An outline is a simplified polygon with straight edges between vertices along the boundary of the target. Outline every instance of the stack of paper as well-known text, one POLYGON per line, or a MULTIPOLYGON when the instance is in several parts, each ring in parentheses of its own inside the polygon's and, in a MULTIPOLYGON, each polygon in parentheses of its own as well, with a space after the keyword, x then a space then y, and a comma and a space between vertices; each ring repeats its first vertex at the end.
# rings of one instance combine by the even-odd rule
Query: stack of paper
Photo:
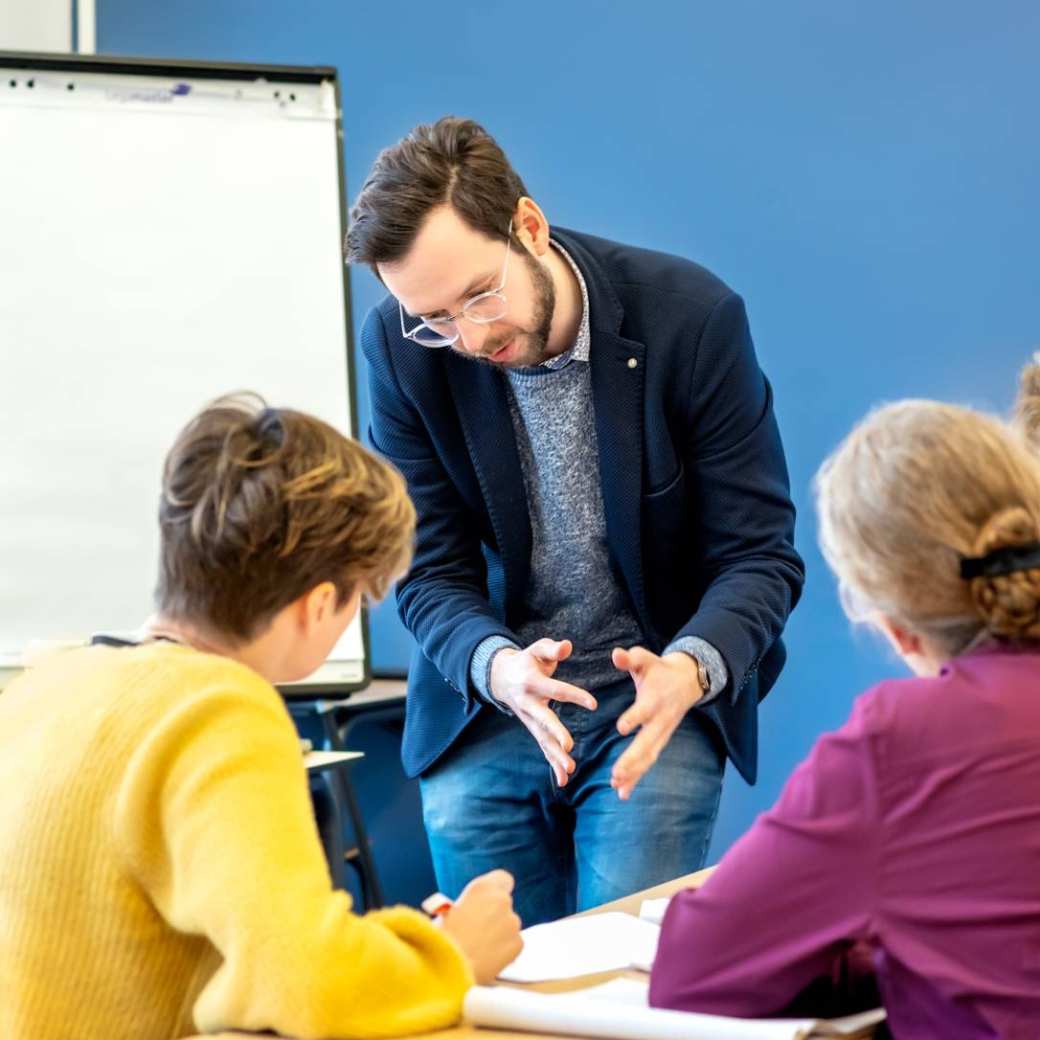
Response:
POLYGON ((647 1000, 648 982, 621 977, 603 985, 563 994, 546 994, 504 987, 473 987, 465 999, 464 1014, 467 1021, 477 1026, 619 1040, 807 1040, 818 1037, 868 1037, 885 1016, 883 1009, 832 1020, 794 1019, 744 1019, 649 1008, 647 1000))

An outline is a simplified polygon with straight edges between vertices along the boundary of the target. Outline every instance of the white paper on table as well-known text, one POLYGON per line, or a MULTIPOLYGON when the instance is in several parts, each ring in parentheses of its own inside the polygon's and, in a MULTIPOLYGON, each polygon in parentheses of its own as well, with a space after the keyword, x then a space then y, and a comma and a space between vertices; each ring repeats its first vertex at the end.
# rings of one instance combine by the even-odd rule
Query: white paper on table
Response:
POLYGON ((546 994, 504 987, 473 987, 465 997, 464 1016, 471 1024, 492 1028, 565 1034, 614 1040, 807 1040, 812 1037, 851 1037, 865 1035, 885 1017, 883 1009, 833 1020, 795 1019, 743 1019, 650 1008, 647 1004, 648 983, 623 977, 599 986, 564 994, 546 994))
POLYGON ((655 954, 660 931, 659 926, 622 912, 607 912, 584 917, 573 917, 524 929, 522 933, 524 948, 519 957, 500 973, 499 978, 512 982, 535 982, 555 980, 633 967, 649 970, 655 954))
POLYGON ((657 899, 647 899, 642 901, 639 912, 639 917, 644 920, 660 925, 663 921, 664 915, 671 900, 671 896, 657 899))

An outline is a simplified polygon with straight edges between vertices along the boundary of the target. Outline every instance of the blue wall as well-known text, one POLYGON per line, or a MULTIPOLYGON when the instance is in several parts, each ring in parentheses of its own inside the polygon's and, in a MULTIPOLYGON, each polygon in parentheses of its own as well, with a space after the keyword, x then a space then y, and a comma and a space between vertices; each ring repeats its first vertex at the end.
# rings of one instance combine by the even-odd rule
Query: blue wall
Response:
MULTIPOLYGON (((861 688, 900 669, 870 636, 849 630, 816 547, 809 484, 818 463, 855 419, 877 401, 910 395, 941 397, 1003 410, 1011 401, 1016 370, 1040 340, 1040 211, 1040 142, 1036 116, 1040 87, 1040 7, 1022 0, 999 3, 806 0, 784 4, 735 0, 710 5, 683 1, 468 3, 229 0, 98 0, 99 48, 105 53, 337 65, 343 77, 348 190, 356 191, 377 151, 419 122, 450 112, 475 116, 496 134, 553 222, 690 256, 712 268, 745 296, 762 363, 773 380, 800 518, 798 540, 809 567, 806 594, 788 629, 791 663, 762 710, 762 771, 755 790, 730 779, 712 855, 724 849, 776 795, 782 782, 821 730, 840 723, 861 688)), ((373 624, 373 662, 378 669, 404 665, 407 642, 389 605, 373 624)), ((357 325, 379 290, 367 271, 352 272, 357 325)))

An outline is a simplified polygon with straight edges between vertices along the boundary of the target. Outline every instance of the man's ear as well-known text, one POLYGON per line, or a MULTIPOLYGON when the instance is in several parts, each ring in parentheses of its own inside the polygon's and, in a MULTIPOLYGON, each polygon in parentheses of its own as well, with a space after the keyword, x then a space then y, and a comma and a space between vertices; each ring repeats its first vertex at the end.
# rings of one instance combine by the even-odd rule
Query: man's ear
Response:
POLYGON ((513 218, 513 231, 522 243, 536 256, 542 256, 549 248, 550 227, 545 216, 535 201, 528 196, 524 196, 518 201, 513 218))

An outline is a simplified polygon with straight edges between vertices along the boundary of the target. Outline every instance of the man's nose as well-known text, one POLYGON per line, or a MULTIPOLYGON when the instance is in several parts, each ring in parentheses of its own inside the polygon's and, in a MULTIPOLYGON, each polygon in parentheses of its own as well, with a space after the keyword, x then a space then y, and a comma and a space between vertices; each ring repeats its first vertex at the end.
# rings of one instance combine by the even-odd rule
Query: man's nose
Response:
POLYGON ((459 335, 459 342, 465 353, 473 355, 480 354, 488 335, 489 327, 483 324, 473 323, 463 318, 458 321, 459 335))

